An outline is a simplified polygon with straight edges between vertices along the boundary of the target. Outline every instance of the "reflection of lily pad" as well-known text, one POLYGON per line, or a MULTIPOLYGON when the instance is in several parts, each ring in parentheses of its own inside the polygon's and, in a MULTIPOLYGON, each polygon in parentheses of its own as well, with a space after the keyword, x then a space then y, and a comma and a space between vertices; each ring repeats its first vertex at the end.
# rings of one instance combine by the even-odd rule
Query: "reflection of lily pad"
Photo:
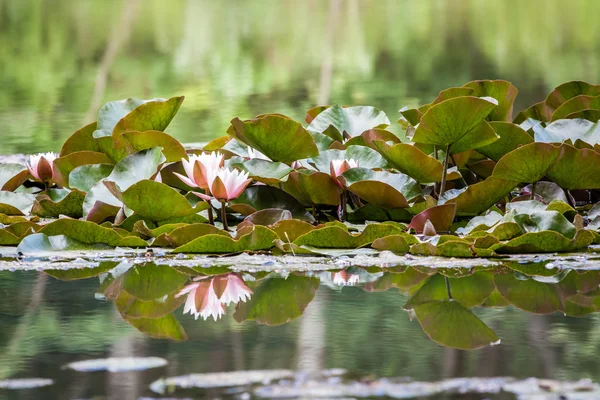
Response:
POLYGON ((425 333, 434 341, 445 346, 459 349, 468 350, 484 347, 497 343, 499 340, 495 333, 470 311, 463 307, 459 302, 444 300, 424 303, 414 307, 414 312, 425 333))
POLYGON ((156 357, 114 357, 109 358, 88 360, 75 362, 66 365, 65 367, 80 372, 92 372, 101 371, 116 372, 139 371, 165 366, 168 362, 164 359, 156 357))

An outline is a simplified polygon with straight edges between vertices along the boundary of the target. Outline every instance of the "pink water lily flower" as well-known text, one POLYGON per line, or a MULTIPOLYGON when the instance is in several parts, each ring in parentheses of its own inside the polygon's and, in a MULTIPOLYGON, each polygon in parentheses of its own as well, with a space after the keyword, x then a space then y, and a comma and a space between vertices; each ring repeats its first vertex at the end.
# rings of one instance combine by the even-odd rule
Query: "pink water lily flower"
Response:
POLYGON ((240 172, 239 170, 226 168, 221 168, 216 173, 209 189, 212 194, 217 200, 224 201, 228 201, 239 197, 244 190, 252 181, 249 177, 249 172, 240 172))
POLYGON ((342 286, 352 286, 356 285, 359 281, 360 276, 357 274, 350 274, 348 273, 344 270, 338 272, 333 274, 333 282, 335 285, 342 286))
POLYGON ((225 314, 225 306, 232 303, 236 304, 241 301, 245 302, 250 299, 253 292, 237 274, 232 273, 216 276, 210 279, 204 277, 182 289, 176 296, 188 295, 184 308, 184 314, 190 312, 197 319, 199 315, 205 320, 211 315, 215 321, 225 314))
POLYGON ((356 168, 359 166, 358 161, 352 159, 346 160, 348 159, 337 159, 330 162, 330 175, 334 178, 336 178, 343 173, 348 170, 352 168, 356 168))
POLYGON ((54 160, 59 156, 55 153, 50 153, 42 153, 35 155, 31 155, 29 159, 26 164, 29 171, 33 178, 39 181, 46 182, 51 181, 53 177, 53 166, 54 160))
POLYGON ((218 152, 212 152, 210 153, 204 153, 200 155, 189 155, 188 160, 182 159, 182 163, 187 177, 177 173, 174 173, 179 179, 189 186, 194 188, 209 189, 217 170, 223 166, 224 162, 224 155, 218 152))

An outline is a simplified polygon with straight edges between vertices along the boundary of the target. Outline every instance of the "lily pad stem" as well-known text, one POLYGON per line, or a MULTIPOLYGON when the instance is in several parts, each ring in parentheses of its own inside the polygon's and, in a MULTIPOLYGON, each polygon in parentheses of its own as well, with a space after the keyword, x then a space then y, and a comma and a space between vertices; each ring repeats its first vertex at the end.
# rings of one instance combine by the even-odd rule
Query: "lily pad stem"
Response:
POLYGON ((347 191, 344 189, 341 194, 340 197, 341 217, 341 221, 343 222, 347 220, 347 191))
POLYGON ((209 224, 214 225, 214 219, 212 206, 209 200, 208 202, 209 206, 208 211, 208 220, 209 224))
POLYGON ((530 200, 534 200, 535 198, 535 191, 537 182, 534 182, 532 185, 531 193, 530 196, 530 200))
POLYGON ((565 195, 567 199, 568 204, 575 209, 576 208, 576 204, 575 204, 574 200, 567 189, 563 189, 565 195))
POLYGON ((445 154, 443 166, 443 172, 440 189, 439 193, 439 197, 440 197, 444 194, 446 185, 446 178, 448 167, 449 155, 449 151, 450 145, 448 145, 445 150, 445 154))
POLYGON ((226 205, 226 201, 221 201, 221 217, 223 225, 223 229, 226 231, 230 231, 229 230, 227 222, 226 205))
POLYGON ((449 300, 453 300, 453 298, 451 292, 449 279, 446 275, 445 278, 444 276, 445 280, 446 288, 449 300))

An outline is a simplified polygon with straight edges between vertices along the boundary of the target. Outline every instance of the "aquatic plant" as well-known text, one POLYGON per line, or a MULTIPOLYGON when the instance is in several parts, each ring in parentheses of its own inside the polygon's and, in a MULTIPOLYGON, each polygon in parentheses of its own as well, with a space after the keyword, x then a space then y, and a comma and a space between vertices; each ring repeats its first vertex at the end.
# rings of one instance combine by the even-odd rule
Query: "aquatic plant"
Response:
POLYGON ((600 241, 600 206, 596 206, 600 185, 600 86, 571 81, 556 88, 545 100, 512 117, 517 89, 507 81, 471 81, 464 86, 444 90, 430 103, 414 109, 402 108, 398 122, 406 131, 407 143, 386 129, 391 122, 384 112, 369 106, 319 106, 307 111, 306 126, 280 114, 263 114, 249 120, 233 119, 227 133, 199 148, 187 148, 165 131, 183 103, 183 97, 147 100, 129 99, 107 103, 100 109, 97 121, 78 130, 65 142, 57 158, 46 155, 33 156, 27 164, 0 164, 0 246, 15 246, 26 255, 37 251, 93 248, 98 246, 171 247, 175 253, 226 253, 267 251, 296 254, 327 254, 329 248, 352 249, 365 246, 400 253, 462 257, 499 257, 507 253, 578 251, 600 241))

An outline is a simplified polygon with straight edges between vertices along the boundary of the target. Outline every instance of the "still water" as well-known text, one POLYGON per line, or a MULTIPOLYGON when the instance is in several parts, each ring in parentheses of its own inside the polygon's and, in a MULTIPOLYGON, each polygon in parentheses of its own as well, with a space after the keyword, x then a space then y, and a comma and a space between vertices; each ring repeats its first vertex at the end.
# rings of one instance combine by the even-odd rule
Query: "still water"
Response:
POLYGON ((598 0, 510 0, 498 1, 476 0, 170 0, 0 0, 0 154, 58 151, 67 136, 93 120, 102 103, 129 97, 150 98, 183 95, 187 98, 168 131, 182 142, 204 142, 224 134, 234 115, 246 119, 262 113, 282 113, 302 122, 306 109, 319 104, 371 105, 383 109, 393 122, 403 105, 413 106, 431 101, 440 90, 476 79, 507 79, 520 89, 515 112, 543 99, 555 86, 572 79, 600 83, 600 24, 596 23, 600 8, 598 0))
MULTIPOLYGON (((509 263, 500 267, 439 270, 421 267, 361 268, 305 273, 244 272, 239 264, 234 274, 225 268, 177 267, 146 261, 135 263, 104 262, 94 269, 55 270, 0 273, 0 291, 4 300, 0 303, 0 379, 33 378, 53 379, 54 384, 39 389, 0 390, 1 399, 103 399, 160 398, 160 392, 173 398, 281 398, 283 393, 294 398, 354 397, 369 387, 369 397, 380 397, 387 392, 374 390, 377 385, 408 381, 437 382, 459 377, 479 377, 546 378, 575 381, 586 378, 597 381, 600 368, 598 338, 600 323, 599 271, 561 271, 536 264, 509 263), (167 379, 193 373, 227 372, 249 370, 290 370, 294 373, 271 387, 261 378, 254 386, 224 382, 236 379, 233 375, 210 380, 223 388, 183 388, 167 379), (111 357, 160 357, 168 364, 134 372, 76 371, 66 366, 71 362, 111 357), (328 386, 330 396, 291 391, 312 388, 318 383, 328 386), (324 377, 325 370, 343 369, 340 377, 324 377), (193 303, 201 314, 197 320, 186 309, 193 303), (206 288, 222 293, 214 305, 206 288), (435 311, 431 305, 455 306, 435 311), (347 384, 345 397, 338 387, 347 384)), ((409 396, 401 384, 386 393, 392 398, 449 399, 557 399, 561 397, 516 397, 514 392, 458 394, 443 394, 429 387, 409 396)), ((582 381, 578 390, 590 389, 591 383, 582 381)), ((528 381, 527 390, 540 388, 528 381)), ((589 397, 562 397, 593 399, 599 391, 589 397)))

